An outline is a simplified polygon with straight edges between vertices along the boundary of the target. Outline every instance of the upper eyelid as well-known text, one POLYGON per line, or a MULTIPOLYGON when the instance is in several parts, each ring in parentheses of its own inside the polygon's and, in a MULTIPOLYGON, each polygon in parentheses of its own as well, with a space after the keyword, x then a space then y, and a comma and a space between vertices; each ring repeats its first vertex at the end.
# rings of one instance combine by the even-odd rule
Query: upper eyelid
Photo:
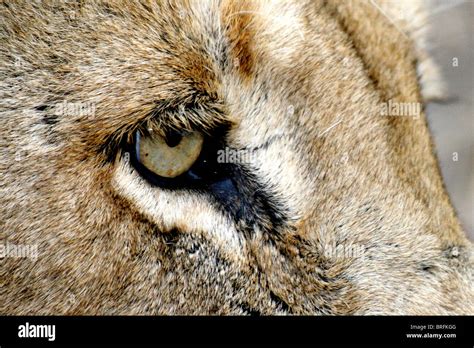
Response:
POLYGON ((159 106, 150 113, 151 118, 155 119, 165 127, 180 129, 198 130, 202 131, 211 130, 223 124, 229 124, 234 123, 226 112, 223 104, 218 101, 206 100, 208 101, 195 101, 184 103, 178 103, 172 106, 167 103, 163 106, 159 106))
POLYGON ((212 136, 214 130, 223 127, 227 128, 236 124, 228 116, 224 109, 223 105, 217 102, 205 103, 184 103, 178 104, 175 100, 171 106, 172 102, 163 102, 153 110, 149 112, 147 116, 133 124, 126 124, 108 136, 106 140, 98 150, 104 154, 107 162, 112 162, 119 150, 129 146, 134 140, 135 133, 138 132, 143 135, 149 134, 151 130, 163 134, 167 129, 199 131, 208 136, 212 136), (185 105, 184 110, 184 115, 179 113, 179 105, 185 105))

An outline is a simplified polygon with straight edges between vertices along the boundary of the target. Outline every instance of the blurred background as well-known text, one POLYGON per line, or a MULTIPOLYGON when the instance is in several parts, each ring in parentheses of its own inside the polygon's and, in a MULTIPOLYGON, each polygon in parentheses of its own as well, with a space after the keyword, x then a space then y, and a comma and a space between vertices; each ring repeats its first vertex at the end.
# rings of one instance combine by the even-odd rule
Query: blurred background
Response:
POLYGON ((429 51, 441 69, 443 76, 448 88, 448 101, 442 104, 434 103, 428 104, 427 109, 428 120, 436 145, 442 171, 446 185, 454 206, 470 238, 474 242, 474 110, 473 106, 474 92, 474 0, 434 0, 430 11, 429 22, 431 26, 429 42, 430 46, 429 51), (458 58, 458 66, 453 66, 453 58, 458 58))

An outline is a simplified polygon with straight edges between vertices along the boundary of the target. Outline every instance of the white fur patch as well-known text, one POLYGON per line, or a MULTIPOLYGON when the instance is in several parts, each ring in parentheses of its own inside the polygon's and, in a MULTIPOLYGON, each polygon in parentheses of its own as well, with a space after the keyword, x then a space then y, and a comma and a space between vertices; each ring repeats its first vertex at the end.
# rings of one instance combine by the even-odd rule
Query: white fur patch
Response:
POLYGON ((245 241, 239 234, 230 219, 214 209, 210 201, 203 195, 186 191, 166 191, 152 186, 143 179, 122 158, 117 166, 114 174, 113 183, 119 194, 133 203, 140 211, 148 216, 164 232, 176 227, 184 233, 189 233, 201 235, 219 248, 227 258, 240 265, 245 259, 243 251, 245 241))

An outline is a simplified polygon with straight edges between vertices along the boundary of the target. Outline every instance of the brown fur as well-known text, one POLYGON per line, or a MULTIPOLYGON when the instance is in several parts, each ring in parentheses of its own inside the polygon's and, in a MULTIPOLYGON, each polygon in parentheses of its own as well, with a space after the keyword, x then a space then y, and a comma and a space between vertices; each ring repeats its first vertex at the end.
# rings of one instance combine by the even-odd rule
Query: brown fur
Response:
POLYGON ((251 13, 255 11, 250 2, 243 1, 243 2, 228 1, 222 5, 223 10, 222 17, 226 24, 226 31, 230 46, 233 59, 233 63, 241 73, 244 80, 251 77, 253 68, 256 62, 253 51, 256 49, 251 46, 253 41, 252 34, 254 30, 256 16, 251 13))
POLYGON ((474 314, 473 247, 462 230, 444 188, 423 112, 420 118, 380 117, 379 106, 386 101, 422 102, 414 41, 403 34, 370 2, 354 1, 192 1, 82 2, 73 7, 57 2, 5 2, 0 5, 0 97, 2 158, 0 164, 0 242, 38 245, 40 256, 36 259, 6 257, 0 261, 0 314, 474 314), (235 148, 255 148, 256 162, 249 166, 263 189, 286 215, 280 227, 263 212, 252 227, 233 220, 206 195, 185 191, 167 191, 150 185, 125 161, 120 144, 142 125, 160 133, 165 127, 208 130, 222 121, 232 125, 226 141, 235 148), (63 101, 95 103, 95 115, 53 116, 51 107, 63 101), (351 247, 350 253, 334 253, 333 246, 351 247))

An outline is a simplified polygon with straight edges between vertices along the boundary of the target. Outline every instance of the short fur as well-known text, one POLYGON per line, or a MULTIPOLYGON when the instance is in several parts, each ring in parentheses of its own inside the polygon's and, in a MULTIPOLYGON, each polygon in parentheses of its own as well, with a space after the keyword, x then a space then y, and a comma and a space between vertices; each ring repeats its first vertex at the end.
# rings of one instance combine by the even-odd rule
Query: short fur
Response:
MULTIPOLYGON (((417 68, 420 59, 426 58, 412 25, 419 16, 416 10, 408 23, 389 20, 390 4, 367 1, 280 1, 146 1, 79 1, 69 5, 58 2, 5 1, 0 4, 0 98, 2 158, 0 164, 0 241, 19 244, 39 245, 38 259, 4 257, 0 262, 0 314, 474 314, 473 245, 468 241, 450 203, 441 178, 424 114, 420 118, 380 117, 379 106, 386 101, 423 102, 417 68), (221 122, 231 124, 226 143, 235 148, 253 148, 255 162, 245 167, 256 178, 261 191, 281 218, 280 224, 266 218, 266 212, 254 213, 252 222, 236 220, 208 195, 185 190, 164 190, 150 185, 129 165, 120 144, 141 126, 160 131, 165 127, 210 129, 221 122), (93 102, 95 115, 54 115, 53 106, 62 102, 93 102)), ((422 83, 438 79, 422 76, 422 83)))

